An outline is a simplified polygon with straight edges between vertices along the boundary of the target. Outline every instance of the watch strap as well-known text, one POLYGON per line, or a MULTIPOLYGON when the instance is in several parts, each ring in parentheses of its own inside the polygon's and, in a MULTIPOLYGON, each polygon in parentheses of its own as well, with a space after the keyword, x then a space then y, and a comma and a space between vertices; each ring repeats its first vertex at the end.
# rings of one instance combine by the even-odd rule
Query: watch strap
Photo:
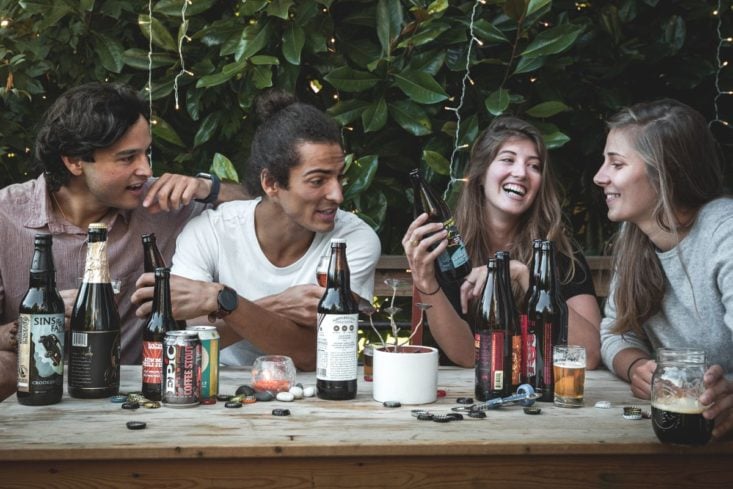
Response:
POLYGON ((200 172, 196 176, 196 178, 202 178, 210 180, 212 183, 209 195, 204 199, 194 199, 198 202, 206 204, 213 204, 217 202, 219 195, 221 186, 221 182, 218 176, 214 174, 200 172))

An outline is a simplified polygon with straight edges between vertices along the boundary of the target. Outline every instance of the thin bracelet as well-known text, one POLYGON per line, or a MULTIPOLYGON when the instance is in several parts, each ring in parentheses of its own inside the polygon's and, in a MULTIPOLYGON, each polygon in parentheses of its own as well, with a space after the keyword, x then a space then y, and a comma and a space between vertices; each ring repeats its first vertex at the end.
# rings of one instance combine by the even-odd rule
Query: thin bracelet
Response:
POLYGON ((437 294, 441 289, 441 287, 439 283, 438 286, 435 291, 431 292, 433 293, 428 293, 421 290, 415 285, 414 284, 414 288, 422 295, 420 296, 431 296, 437 294))
POLYGON ((638 357, 638 358, 633 361, 632 361, 627 370, 627 379, 630 384, 631 382, 631 377, 630 379, 631 370, 634 365, 641 360, 649 360, 649 358, 645 357, 638 357))

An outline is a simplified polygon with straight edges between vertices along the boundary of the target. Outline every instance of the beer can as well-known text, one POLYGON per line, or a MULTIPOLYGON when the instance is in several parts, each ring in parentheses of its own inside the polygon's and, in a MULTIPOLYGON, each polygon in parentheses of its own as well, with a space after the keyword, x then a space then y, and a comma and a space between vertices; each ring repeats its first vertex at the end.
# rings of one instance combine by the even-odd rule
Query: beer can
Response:
POLYGON ((164 341, 164 360, 163 364, 164 378, 162 400, 163 404, 170 407, 192 407, 200 404, 201 368, 201 344, 197 331, 177 330, 167 332, 164 341))
POLYGON ((202 352, 201 365, 201 399, 215 398, 219 392, 219 342, 220 336, 215 326, 205 325, 198 325, 194 326, 188 326, 186 330, 196 331, 200 340, 202 352))

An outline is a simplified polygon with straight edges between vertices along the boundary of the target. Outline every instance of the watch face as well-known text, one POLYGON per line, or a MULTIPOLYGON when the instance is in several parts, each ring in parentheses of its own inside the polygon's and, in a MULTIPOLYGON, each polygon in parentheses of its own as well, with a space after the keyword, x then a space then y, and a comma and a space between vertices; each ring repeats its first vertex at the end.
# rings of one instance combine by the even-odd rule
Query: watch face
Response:
POLYGON ((220 307, 224 312, 229 313, 235 309, 237 305, 238 301, 238 296, 235 290, 227 286, 225 286, 219 293, 218 298, 218 302, 220 307))

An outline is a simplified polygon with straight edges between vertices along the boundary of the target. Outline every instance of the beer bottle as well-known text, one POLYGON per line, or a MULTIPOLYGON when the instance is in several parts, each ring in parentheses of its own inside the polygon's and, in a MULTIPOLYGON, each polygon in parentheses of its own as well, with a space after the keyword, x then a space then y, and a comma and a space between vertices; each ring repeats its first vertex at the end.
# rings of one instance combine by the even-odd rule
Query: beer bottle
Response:
MULTIPOLYGON (((155 273, 157 268, 166 268, 167 266, 165 261, 157 246, 156 237, 154 233, 148 233, 141 236, 143 245, 144 271, 146 273, 155 273)), ((187 328, 187 324, 185 320, 176 320, 176 326, 171 330, 183 330, 187 328)))
POLYGON ((48 234, 36 234, 34 241, 34 251, 30 272, 29 287, 19 307, 17 400, 22 405, 47 405, 57 403, 61 400, 63 391, 64 346, 65 342, 64 311, 64 303, 56 287, 55 270, 52 252, 52 236, 48 234))
POLYGON ((88 229, 88 246, 83 280, 77 295, 71 318, 71 342, 69 360, 68 391, 70 396, 78 398, 102 398, 117 394, 119 390, 120 376, 120 319, 110 279, 107 250, 107 225, 102 223, 91 223, 88 229))
POLYGON ((331 239, 331 253, 326 290, 318 305, 317 356, 317 368, 316 373, 318 398, 330 400, 345 400, 355 398, 357 390, 357 350, 358 306, 350 291, 350 275, 346 255, 346 244, 344 239, 331 239))
POLYGON ((414 192, 414 209, 415 217, 426 212, 429 216, 428 222, 442 222, 448 234, 448 245, 446 249, 436 260, 436 273, 439 279, 443 283, 460 282, 471 272, 471 264, 463 240, 456 226, 455 221, 446 203, 430 188, 422 177, 418 168, 409 172, 414 192))
POLYGON ((559 344, 562 326, 562 312, 558 300, 555 295, 555 262, 554 243, 550 241, 543 241, 541 248, 541 255, 537 288, 528 306, 527 357, 525 361, 527 372, 527 382, 531 384, 537 392, 542 394, 540 401, 552 402, 554 395, 554 381, 552 361, 552 352, 554 344, 559 344))
POLYGON ((487 279, 479 309, 479 316, 475 331, 476 360, 475 365, 475 396, 480 402, 499 397, 505 397, 511 393, 511 355, 508 313, 506 309, 507 305, 505 301, 496 259, 490 258, 487 264, 487 279))
POLYGON ((509 351, 511 362, 511 371, 507 373, 507 383, 510 385, 506 388, 509 396, 523 383, 521 375, 522 349, 522 337, 518 312, 514 298, 510 270, 510 263, 511 257, 509 251, 500 251, 496 253, 498 285, 499 283, 500 296, 502 303, 502 324, 506 332, 505 346, 509 351))
POLYGON ((521 337, 521 358, 520 373, 521 383, 527 383, 527 362, 528 354, 527 350, 528 340, 528 319, 527 312, 533 297, 537 290, 537 285, 539 281, 539 274, 541 258, 541 248, 543 239, 535 239, 532 244, 533 250, 532 260, 528 266, 529 270, 529 285, 519 310, 520 314, 519 318, 521 337))
POLYGON ((173 319, 170 292, 170 270, 166 268, 155 268, 155 287, 152 312, 143 330, 142 371, 142 393, 148 399, 157 401, 161 400, 161 387, 163 380, 163 344, 165 336, 168 331, 177 329, 177 322, 173 319))

